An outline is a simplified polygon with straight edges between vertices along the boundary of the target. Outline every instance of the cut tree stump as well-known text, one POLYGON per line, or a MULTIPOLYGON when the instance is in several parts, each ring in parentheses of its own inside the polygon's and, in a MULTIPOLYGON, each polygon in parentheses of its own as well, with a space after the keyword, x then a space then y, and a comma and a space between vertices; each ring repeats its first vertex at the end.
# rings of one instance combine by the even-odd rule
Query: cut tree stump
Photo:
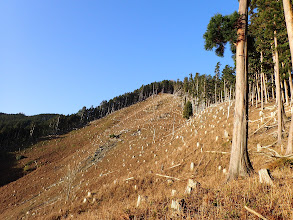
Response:
POLYGON ((268 169, 263 169, 259 170, 259 177, 260 183, 264 183, 269 185, 274 186, 274 184, 270 175, 268 169))

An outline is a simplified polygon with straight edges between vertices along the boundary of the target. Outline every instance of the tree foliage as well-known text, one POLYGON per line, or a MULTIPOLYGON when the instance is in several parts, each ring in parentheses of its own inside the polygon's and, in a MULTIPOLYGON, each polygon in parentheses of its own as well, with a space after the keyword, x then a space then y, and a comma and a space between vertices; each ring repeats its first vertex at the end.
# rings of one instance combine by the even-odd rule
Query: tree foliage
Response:
POLYGON ((144 100, 152 95, 162 92, 167 93, 173 93, 175 88, 180 87, 180 81, 176 82, 168 80, 164 80, 161 82, 156 82, 146 85, 142 85, 139 89, 113 98, 108 101, 105 100, 101 102, 99 106, 88 108, 84 107, 74 114, 69 115, 49 114, 43 114, 32 116, 26 116, 23 114, 8 114, 0 113, 0 150, 5 151, 10 151, 17 150, 20 148, 24 148, 36 142, 42 138, 50 138, 50 136, 64 134, 74 129, 80 128, 87 125, 91 121, 101 118, 113 112, 136 103, 144 100))
POLYGON ((205 45, 204 46, 206 50, 211 50, 215 48, 215 52, 217 56, 223 57, 224 55, 225 47, 228 42, 230 43, 230 48, 233 53, 235 53, 235 45, 237 38, 237 28, 239 16, 237 12, 235 12, 230 15, 222 16, 224 15, 218 14, 217 14, 211 18, 206 31, 203 37, 205 41, 205 45))
POLYGON ((191 115, 192 116, 193 115, 192 104, 190 101, 187 101, 184 107, 183 116, 183 118, 189 119, 191 115))

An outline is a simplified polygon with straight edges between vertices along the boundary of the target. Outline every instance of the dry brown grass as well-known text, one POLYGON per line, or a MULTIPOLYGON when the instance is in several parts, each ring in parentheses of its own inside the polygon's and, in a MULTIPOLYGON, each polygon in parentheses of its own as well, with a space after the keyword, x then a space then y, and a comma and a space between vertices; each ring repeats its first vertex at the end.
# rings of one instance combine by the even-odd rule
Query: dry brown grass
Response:
MULTIPOLYGON (((36 160, 40 166, 21 179, 0 188, 0 215, 2 219, 67 219, 231 219, 259 219, 243 207, 247 206, 269 219, 293 219, 293 191, 292 164, 290 160, 280 160, 267 156, 268 151, 257 152, 257 144, 264 146, 274 143, 276 139, 273 133, 277 127, 264 128, 253 134, 261 125, 268 121, 272 111, 273 102, 268 104, 264 112, 264 122, 259 121, 259 109, 250 107, 249 138, 249 153, 256 173, 261 168, 270 168, 275 183, 274 187, 259 184, 257 173, 247 178, 227 183, 223 169, 228 169, 233 119, 233 112, 227 117, 228 102, 210 107, 200 114, 187 121, 182 118, 181 100, 177 97, 164 94, 116 112, 102 119, 93 122, 87 127, 72 132, 59 138, 42 142, 23 153, 27 161, 36 160), (188 178, 193 179, 201 184, 190 195, 185 193, 188 178), (181 205, 181 211, 171 210, 171 200, 178 200, 181 205), (99 161, 94 155, 101 146, 99 161), (139 194, 143 200, 137 208, 137 201, 139 194), (190 163, 194 163, 194 170, 190 170, 190 163), (230 136, 224 138, 225 129, 230 136), (172 190, 176 190, 175 196, 171 195, 172 190), (163 176, 175 177, 169 179, 163 176)), ((285 133, 282 145, 270 147, 280 154, 284 153, 287 138, 285 133)), ((267 125, 273 125, 273 119, 267 125)), ((285 129, 288 130, 288 122, 285 129)))

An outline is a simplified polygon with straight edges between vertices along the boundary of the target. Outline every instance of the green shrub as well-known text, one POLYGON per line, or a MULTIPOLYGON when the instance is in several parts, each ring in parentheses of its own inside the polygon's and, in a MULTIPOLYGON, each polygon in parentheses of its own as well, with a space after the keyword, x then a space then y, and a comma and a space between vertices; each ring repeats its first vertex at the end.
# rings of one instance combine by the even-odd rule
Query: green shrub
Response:
POLYGON ((189 119, 189 117, 193 115, 192 105, 190 101, 187 101, 184 107, 183 116, 183 118, 189 119))
POLYGON ((22 159, 26 158, 26 157, 22 155, 18 155, 15 157, 17 161, 21 160, 22 159))
POLYGON ((25 165, 23 169, 25 171, 29 171, 30 169, 30 165, 25 165))
POLYGON ((119 138, 120 135, 110 134, 110 138, 119 138))

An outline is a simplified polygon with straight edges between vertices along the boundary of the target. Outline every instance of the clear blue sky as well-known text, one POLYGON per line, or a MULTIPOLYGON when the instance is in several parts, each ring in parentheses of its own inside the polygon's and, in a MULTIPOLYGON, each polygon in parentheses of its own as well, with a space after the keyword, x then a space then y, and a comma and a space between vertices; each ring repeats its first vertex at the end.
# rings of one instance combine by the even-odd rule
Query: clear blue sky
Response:
POLYGON ((227 64, 234 65, 228 48, 224 58, 219 58, 211 51, 205 51, 203 36, 210 18, 217 13, 229 14, 238 9, 238 0, 213 0, 209 1, 191 0, 46 0, 7 1, 1 0, 0 8, 0 112, 11 113, 17 113, 22 112, 29 115, 44 113, 53 113, 68 114, 75 113, 84 106, 98 106, 102 100, 108 100, 118 95, 133 91, 142 85, 156 81, 182 79, 190 73, 209 74, 213 75, 215 66, 218 61, 222 62, 222 67, 227 64))

